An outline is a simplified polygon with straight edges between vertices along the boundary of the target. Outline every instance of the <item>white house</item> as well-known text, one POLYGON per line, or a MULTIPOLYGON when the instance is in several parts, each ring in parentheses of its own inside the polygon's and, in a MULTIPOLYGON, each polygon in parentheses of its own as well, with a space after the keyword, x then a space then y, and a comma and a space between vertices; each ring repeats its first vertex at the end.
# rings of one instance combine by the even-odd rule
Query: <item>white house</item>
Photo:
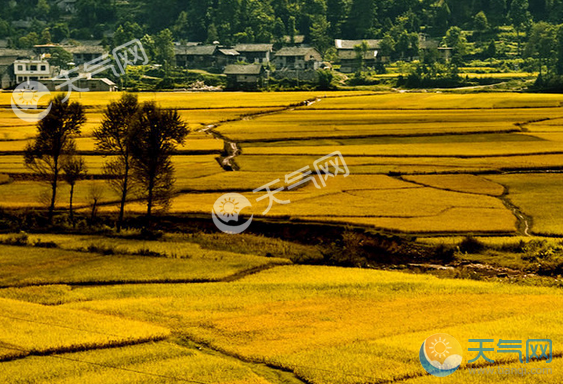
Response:
POLYGON ((27 59, 23 60, 18 60, 14 61, 14 75, 16 79, 17 84, 27 81, 38 81, 52 77, 51 76, 51 69, 49 63, 44 60, 40 60, 27 59))

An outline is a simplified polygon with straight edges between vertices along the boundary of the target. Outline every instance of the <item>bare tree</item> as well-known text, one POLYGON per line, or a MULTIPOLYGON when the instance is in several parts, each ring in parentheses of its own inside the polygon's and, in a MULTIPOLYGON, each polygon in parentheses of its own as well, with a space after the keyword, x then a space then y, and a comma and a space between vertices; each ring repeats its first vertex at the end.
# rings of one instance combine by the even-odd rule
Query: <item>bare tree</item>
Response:
POLYGON ((126 93, 118 100, 110 103, 104 111, 102 123, 100 127, 94 130, 93 134, 96 141, 96 145, 99 150, 116 155, 116 157, 106 162, 103 169, 104 174, 109 176, 108 181, 110 185, 121 197, 119 216, 117 224, 117 230, 120 231, 123 222, 125 205, 128 193, 131 191, 132 185, 130 178, 131 160, 130 143, 133 121, 139 109, 138 98, 134 95, 126 93))
POLYGON ((133 173, 140 186, 147 201, 147 217, 151 217, 154 206, 158 205, 165 209, 169 204, 174 180, 173 176, 174 168, 171 160, 171 156, 177 145, 183 143, 189 131, 186 124, 182 120, 177 110, 168 110, 162 109, 153 102, 145 102, 141 107, 134 121, 131 144, 132 164, 133 173))
POLYGON ((87 173, 87 169, 86 165, 82 156, 72 155, 65 159, 62 169, 64 173, 63 176, 64 180, 70 185, 70 196, 69 207, 70 219, 74 226, 73 204, 74 188, 77 181, 84 178, 87 173))
POLYGON ((91 203, 91 222, 93 223, 97 215, 98 205, 103 196, 103 188, 100 183, 95 181, 92 177, 89 192, 89 199, 91 203))
POLYGON ((58 182, 64 163, 64 157, 72 153, 75 147, 74 142, 74 136, 80 134, 80 128, 86 121, 86 119, 83 107, 80 103, 76 102, 69 103, 63 102, 64 95, 60 95, 53 98, 50 113, 37 123, 38 134, 33 142, 28 144, 24 153, 24 163, 26 167, 48 180, 51 186, 51 195, 49 207, 49 221, 52 221, 56 201, 56 197, 58 182))

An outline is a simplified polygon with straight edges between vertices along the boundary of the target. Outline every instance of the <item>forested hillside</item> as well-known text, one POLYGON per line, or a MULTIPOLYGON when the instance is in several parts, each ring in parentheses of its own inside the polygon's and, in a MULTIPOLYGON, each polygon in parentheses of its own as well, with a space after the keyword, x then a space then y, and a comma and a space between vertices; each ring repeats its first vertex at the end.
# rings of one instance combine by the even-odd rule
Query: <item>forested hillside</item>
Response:
POLYGON ((467 30, 477 30, 504 25, 512 25, 525 31, 534 22, 544 21, 556 23, 563 19, 563 0, 410 0, 162 0, 158 1, 148 0, 0 0, 0 37, 11 37, 15 45, 19 44, 19 38, 32 32, 36 33, 39 40, 48 38, 44 32, 48 28, 51 40, 56 41, 68 37, 79 39, 103 37, 104 33, 115 31, 118 26, 127 22, 139 24, 139 30, 134 32, 154 34, 169 27, 177 40, 202 41, 218 40, 225 44, 240 42, 268 42, 280 39, 285 35, 303 34, 310 43, 329 38, 382 38, 397 28, 407 32, 425 32, 433 36, 443 36, 450 27, 457 26, 467 30), (32 20, 32 27, 18 28, 17 20, 32 20))

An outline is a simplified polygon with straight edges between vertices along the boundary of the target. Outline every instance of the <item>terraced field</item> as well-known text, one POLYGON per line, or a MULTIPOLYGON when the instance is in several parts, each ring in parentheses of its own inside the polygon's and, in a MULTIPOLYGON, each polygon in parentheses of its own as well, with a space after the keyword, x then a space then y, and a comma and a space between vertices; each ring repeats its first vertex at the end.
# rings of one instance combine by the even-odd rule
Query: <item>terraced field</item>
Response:
MULTIPOLYGON (((555 95, 513 94, 379 94, 329 93, 246 94, 157 94, 141 94, 141 100, 155 99, 164 106, 177 107, 193 129, 187 142, 174 158, 178 194, 171 207, 172 212, 191 213, 208 213, 216 199, 223 193, 234 191, 246 193, 254 206, 242 214, 262 216, 267 201, 255 201, 260 196, 252 191, 278 178, 277 187, 287 186, 286 175, 314 164, 315 159, 336 151, 342 153, 353 177, 328 179, 326 188, 318 189, 312 182, 295 190, 281 192, 278 197, 293 202, 288 205, 275 205, 264 218, 335 222, 366 225, 391 231, 435 234, 468 232, 498 234, 516 234, 526 228, 541 234, 563 234, 559 215, 554 213, 559 205, 553 193, 559 186, 558 176, 534 176, 533 172, 559 172, 563 167, 563 97, 555 95), (234 159, 241 172, 225 172, 219 165, 217 158, 225 146, 224 140, 236 142, 242 154, 234 159), (535 181, 540 181, 542 194, 540 204, 534 189, 535 181), (512 173, 523 171, 529 173, 525 178, 512 173), (200 129, 213 127, 212 131, 205 133, 200 129), (303 104, 304 99, 316 102, 303 104)), ((21 158, 21 151, 35 130, 4 110, 0 118, 5 124, 0 136, 0 172, 12 177, 13 183, 0 185, 1 206, 42 206, 42 189, 36 181, 30 180, 21 158)), ((98 178, 105 158, 96 152, 90 132, 99 122, 103 105, 118 94, 107 97, 92 93, 77 99, 87 104, 89 121, 77 143, 85 155, 90 177, 98 178)), ((102 189, 100 201, 107 204, 102 210, 113 213, 117 198, 99 179, 80 182, 77 188, 76 204, 86 210, 92 200, 92 191, 102 189)), ((68 198, 68 187, 62 186, 60 196, 61 206, 68 198)), ((132 202, 127 208, 133 212, 142 212, 142 204, 132 202)))
MULTIPOLYGON (((120 382, 164 383, 180 381, 203 383, 359 383, 388 381, 414 383, 430 380, 418 361, 418 351, 423 340, 435 332, 446 332, 457 338, 464 349, 464 365, 451 377, 456 382, 476 382, 469 369, 483 366, 465 363, 475 355, 468 350, 470 338, 521 339, 550 337, 555 345, 562 343, 561 327, 563 320, 560 289, 529 287, 500 283, 441 279, 431 276, 392 272, 331 267, 280 265, 273 261, 266 270, 244 273, 231 282, 187 283, 163 283, 159 281, 164 271, 159 257, 145 257, 144 266, 153 271, 142 284, 130 284, 125 280, 104 286, 97 269, 82 268, 79 253, 56 249, 48 251, 49 264, 38 264, 34 258, 19 259, 10 247, 0 246, 4 263, 18 262, 20 269, 12 269, 9 274, 16 286, 0 289, 1 321, 9 331, 0 333, 0 381, 14 383, 91 383, 120 382), (82 285, 65 285, 49 272, 51 267, 65 262, 67 274, 80 273, 82 285), (27 281, 26 266, 45 278, 40 285, 17 287, 16 281, 27 281)), ((495 367, 517 366, 517 355, 491 352, 487 356, 499 362, 495 367)), ((51 239, 61 246, 75 247, 89 239, 85 237, 57 235, 51 239)), ((545 375, 550 380, 559 377, 560 355, 558 351, 553 364, 537 363, 528 365, 553 367, 554 375, 545 375)), ((170 264, 176 262, 181 272, 182 259, 167 259, 170 264)), ((529 382, 523 377, 511 377, 512 382, 529 382)), ((33 253, 35 249, 18 247, 21 253, 33 253)), ((121 262, 119 258, 104 256, 114 263, 121 262)), ((270 258, 252 256, 267 263, 270 258)), ((135 247, 134 241, 128 241, 126 246, 135 247)), ((204 260, 195 256, 193 263, 204 260)), ((249 263, 240 270, 248 271, 249 263)))

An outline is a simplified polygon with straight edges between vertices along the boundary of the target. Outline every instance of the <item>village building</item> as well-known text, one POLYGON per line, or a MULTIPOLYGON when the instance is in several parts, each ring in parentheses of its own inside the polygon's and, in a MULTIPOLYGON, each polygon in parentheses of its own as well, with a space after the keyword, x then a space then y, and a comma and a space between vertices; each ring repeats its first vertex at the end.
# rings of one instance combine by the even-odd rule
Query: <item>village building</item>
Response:
MULTIPOLYGON (((106 78, 82 78, 74 81, 74 86, 81 89, 86 89, 90 92, 113 92, 118 91, 117 85, 112 81, 106 78)), ((61 86, 69 80, 62 78, 49 78, 41 81, 47 88, 50 92, 57 91, 65 92, 69 89, 67 85, 62 86, 61 88, 57 89, 57 86, 61 86)))
POLYGON ((309 47, 284 47, 275 53, 274 59, 273 61, 277 70, 285 69, 288 70, 316 70, 320 68, 322 63, 322 56, 315 48, 309 47))
POLYGON ((247 65, 239 64, 233 64, 226 67, 224 73, 227 77, 227 89, 232 90, 256 90, 263 86, 263 83, 266 77, 266 73, 264 67, 260 64, 251 64, 247 65))
POLYGON ((215 67, 216 63, 216 52, 219 46, 215 45, 189 45, 185 46, 175 46, 175 53, 176 65, 183 68, 202 69, 215 67))
POLYGON ((50 78, 52 74, 50 64, 45 60, 22 59, 14 61, 14 73, 16 85, 27 81, 41 81, 50 78))
POLYGON ((358 71, 362 65, 362 60, 364 66, 368 68, 373 68, 384 59, 379 54, 381 40, 347 40, 337 39, 335 41, 335 46, 340 64, 340 71, 343 73, 352 73, 358 71), (363 61, 361 57, 359 57, 355 47, 362 44, 364 41, 367 43, 368 49, 363 54, 363 61))
POLYGON ((234 48, 240 55, 240 60, 248 63, 265 64, 270 62, 273 49, 273 44, 237 44, 234 48))

